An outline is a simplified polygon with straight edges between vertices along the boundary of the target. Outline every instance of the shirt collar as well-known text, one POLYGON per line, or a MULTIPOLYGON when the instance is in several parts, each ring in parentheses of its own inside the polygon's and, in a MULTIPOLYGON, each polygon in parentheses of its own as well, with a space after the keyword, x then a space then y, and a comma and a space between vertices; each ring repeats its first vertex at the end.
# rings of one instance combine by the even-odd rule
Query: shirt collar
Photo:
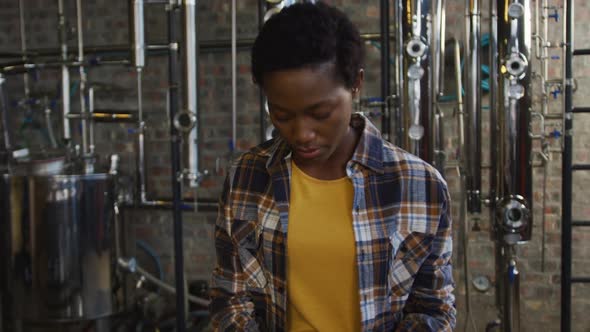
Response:
MULTIPOLYGON (((359 113, 353 113, 351 120, 351 126, 357 130, 361 130, 361 135, 350 162, 359 164, 375 171, 379 173, 383 173, 383 141, 380 131, 363 115, 359 113)), ((289 146, 283 138, 278 137, 257 148, 257 154, 268 158, 266 165, 267 169, 273 169, 278 163, 291 157, 291 150, 289 146)))
POLYGON ((359 113, 355 113, 352 117, 351 122, 351 126, 356 129, 361 129, 362 131, 360 138, 355 149, 355 151, 351 159, 351 162, 357 163, 375 171, 379 173, 383 173, 383 140, 380 131, 363 115, 359 113))

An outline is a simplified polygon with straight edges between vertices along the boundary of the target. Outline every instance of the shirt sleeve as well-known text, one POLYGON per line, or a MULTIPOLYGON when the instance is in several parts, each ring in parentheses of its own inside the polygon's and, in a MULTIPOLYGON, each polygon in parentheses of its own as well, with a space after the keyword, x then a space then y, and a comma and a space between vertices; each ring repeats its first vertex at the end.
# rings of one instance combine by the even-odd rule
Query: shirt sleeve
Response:
POLYGON ((219 210, 215 230, 215 242, 217 261, 212 274, 210 293, 211 301, 209 307, 214 331, 260 331, 254 316, 254 304, 248 295, 246 282, 247 276, 242 266, 238 253, 238 248, 231 236, 231 224, 233 219, 230 201, 230 175, 225 182, 223 192, 219 204, 219 210))
POLYGON ((431 244, 430 253, 420 268, 415 279, 412 289, 404 309, 404 317, 395 331, 453 331, 456 323, 455 299, 453 294, 454 286, 451 261, 452 247, 452 227, 450 205, 450 197, 444 181, 439 183, 439 195, 441 203, 439 222, 435 237, 431 244))

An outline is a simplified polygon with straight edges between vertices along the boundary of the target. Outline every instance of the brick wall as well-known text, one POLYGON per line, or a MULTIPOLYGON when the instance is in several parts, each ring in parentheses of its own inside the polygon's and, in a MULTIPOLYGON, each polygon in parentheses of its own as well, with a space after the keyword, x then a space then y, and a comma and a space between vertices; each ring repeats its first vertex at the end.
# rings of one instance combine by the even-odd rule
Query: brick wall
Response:
MULTIPOLYGON (((238 151, 230 152, 231 126, 231 58, 229 51, 202 51, 199 58, 199 101, 201 120, 201 167, 214 171, 217 163, 221 168, 205 180, 198 192, 199 197, 215 199, 219 194, 225 168, 233 155, 259 142, 258 114, 258 89, 251 83, 248 51, 240 50, 238 54, 238 129, 236 147, 238 151)), ((555 331, 559 329, 560 291, 561 154, 553 153, 548 172, 546 208, 542 209, 543 168, 534 168, 534 228, 532 241, 519 247, 523 331, 555 331), (545 218, 545 270, 541 271, 541 227, 543 214, 545 218)), ((169 125, 166 113, 167 60, 165 56, 149 57, 143 75, 143 103, 147 124, 146 145, 148 169, 148 191, 151 198, 170 197, 169 125)), ((156 249, 163 263, 167 281, 173 281, 172 219, 170 211, 126 209, 124 219, 130 233, 128 241, 132 250, 134 239, 141 239, 156 249)), ((127 6, 125 1, 95 0, 84 2, 84 38, 87 45, 127 44, 127 6)), ((214 212, 184 213, 184 244, 188 279, 207 279, 214 262, 213 235, 214 212)), ((88 67, 88 81, 97 86, 95 107, 136 111, 136 75, 133 68, 117 66, 88 67)), ((122 156, 121 172, 133 178, 135 170, 136 133, 134 124, 98 124, 96 128, 97 152, 104 158, 115 151, 122 156)), ((468 216, 468 253, 471 276, 487 276, 494 280, 494 246, 489 237, 490 222, 485 209, 481 216, 468 216)), ((57 3, 38 0, 26 0, 26 14, 27 44, 29 48, 57 47, 57 3)), ((230 1, 198 1, 198 25, 200 40, 230 40, 230 1)), ((350 15, 363 33, 376 33, 379 28, 379 6, 377 1, 359 0, 352 1, 335 0, 327 2, 338 6, 350 15)), ((0 51, 18 51, 20 43, 18 24, 18 1, 0 0, 0 51)), ((480 331, 496 315, 494 290, 479 294, 471 286, 472 318, 480 331)), ((459 330, 463 328, 466 318, 465 309, 462 254, 466 253, 458 236, 460 224, 456 223, 454 259, 459 330)), ((163 45, 166 39, 166 14, 162 5, 150 5, 146 10, 147 42, 163 45)), ((257 31, 257 6, 255 0, 239 0, 237 17, 239 38, 254 38, 257 31)), ((573 325, 576 331, 589 331, 590 322, 586 313, 590 308, 590 286, 574 286, 573 325)), ((590 117, 576 114, 574 162, 590 162, 590 117)), ((574 235, 574 274, 590 274, 590 231, 578 230, 574 235)), ((368 44, 367 55, 366 81, 363 96, 376 96, 380 94, 379 50, 368 44)), ((574 97, 576 105, 590 105, 590 58, 575 61, 578 90, 574 97)), ((32 90, 56 98, 59 81, 59 71, 45 70, 30 78, 32 90)), ((590 177, 575 174, 574 217, 590 219, 590 209, 584 191, 590 187, 590 177)), ((590 8, 588 4, 578 1, 576 5, 576 41, 578 46, 590 46, 589 27, 590 8)), ((447 0, 447 37, 456 36, 463 39, 463 2, 447 0)), ((8 77, 7 85, 12 112, 18 125, 25 112, 13 103, 23 96, 22 76, 8 77)), ((452 108, 446 108, 448 153, 452 160, 457 146, 455 121, 452 108)), ((454 218, 458 221, 459 182, 455 170, 446 173, 454 201, 454 218)), ((75 27, 75 1, 66 1, 66 10, 71 28, 75 27)), ((562 62, 560 58, 550 63, 550 78, 560 78, 562 62)), ((561 25, 552 23, 550 41, 561 42, 561 25)), ((550 112, 559 112, 562 106, 560 98, 549 101, 550 112)), ((561 130, 561 121, 547 121, 545 131, 561 130)), ((21 130, 22 136, 43 138, 37 131, 21 130)), ((73 112, 79 108, 77 92, 72 99, 73 112)), ((489 124, 484 122, 484 142, 488 142, 489 124)), ((489 163, 488 147, 484 145, 483 163, 489 163)), ((70 51, 75 52, 75 32, 70 40, 70 51)), ((143 264, 150 267, 151 262, 137 252, 143 264)), ((77 70, 71 69, 72 81, 78 80, 77 70)), ((34 118, 42 119, 42 113, 38 109, 34 111, 34 118)), ((484 170, 484 192, 488 185, 488 175, 484 170)), ((533 108, 540 110, 538 92, 533 108)), ((554 0, 549 4, 560 6, 562 0, 554 0)), ((538 71, 538 61, 533 61, 533 71, 538 71)), ((555 140, 551 145, 558 148, 562 142, 555 140)), ((554 49, 550 55, 560 55, 559 49, 554 49)), ((79 134, 79 126, 72 126, 74 133, 79 134)), ((482 24, 485 32, 488 23, 484 18, 482 24)), ((185 196, 193 196, 192 192, 185 190, 185 196)), ((535 80, 536 92, 540 88, 535 80)), ((484 110, 484 120, 489 113, 484 110)))

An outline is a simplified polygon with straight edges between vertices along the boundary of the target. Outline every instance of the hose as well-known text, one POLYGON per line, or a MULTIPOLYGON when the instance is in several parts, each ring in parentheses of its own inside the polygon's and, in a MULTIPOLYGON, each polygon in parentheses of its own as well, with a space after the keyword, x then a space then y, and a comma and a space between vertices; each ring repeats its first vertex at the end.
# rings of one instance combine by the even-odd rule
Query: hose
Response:
POLYGON ((136 240, 136 245, 152 258, 156 266, 156 267, 159 277, 160 280, 165 280, 164 271, 162 267, 162 265, 158 255, 156 254, 154 249, 151 247, 145 242, 141 240, 136 240))
MULTIPOLYGON (((128 259, 128 260, 119 257, 118 262, 119 266, 128 271, 132 273, 136 273, 144 277, 148 281, 168 292, 171 294, 176 294, 176 289, 172 286, 159 279, 148 272, 139 266, 134 258, 128 259)), ((193 295, 187 294, 188 301, 201 306, 209 306, 210 301, 193 295)))

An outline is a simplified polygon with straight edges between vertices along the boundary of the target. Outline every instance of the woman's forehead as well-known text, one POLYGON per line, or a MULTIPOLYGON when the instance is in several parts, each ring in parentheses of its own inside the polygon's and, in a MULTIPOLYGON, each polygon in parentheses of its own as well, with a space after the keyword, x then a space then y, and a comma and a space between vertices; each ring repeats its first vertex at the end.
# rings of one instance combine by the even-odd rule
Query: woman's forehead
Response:
POLYGON ((335 79, 333 69, 327 68, 306 68, 287 70, 283 70, 269 73, 265 78, 264 91, 271 105, 287 110, 304 109, 312 105, 338 98, 346 89, 343 83, 335 79))
POLYGON ((330 63, 326 64, 290 69, 280 70, 267 73, 264 77, 264 90, 271 93, 282 92, 294 92, 312 90, 310 92, 326 89, 333 89, 345 85, 341 81, 337 79, 335 72, 335 66, 330 63), (296 91, 291 90, 296 88, 296 91))

